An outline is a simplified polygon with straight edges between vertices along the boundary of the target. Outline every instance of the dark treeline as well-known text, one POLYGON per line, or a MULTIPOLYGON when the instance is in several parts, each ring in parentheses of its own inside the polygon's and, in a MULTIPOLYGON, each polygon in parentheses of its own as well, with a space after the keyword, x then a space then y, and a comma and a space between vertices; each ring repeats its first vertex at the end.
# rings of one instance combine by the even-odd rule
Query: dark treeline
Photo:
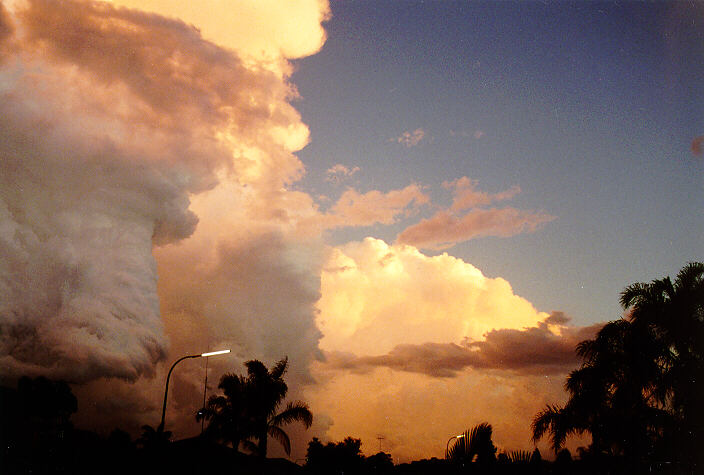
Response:
POLYGON ((208 424, 201 437, 175 441, 164 427, 143 426, 141 435, 135 439, 119 428, 104 436, 72 426, 71 417, 79 407, 68 383, 43 378, 20 378, 15 388, 0 387, 0 473, 5 474, 269 474, 352 475, 375 474, 612 474, 651 473, 676 474, 704 474, 704 288, 704 263, 692 263, 683 268, 673 282, 669 278, 631 285, 622 292, 621 301, 626 317, 607 323, 593 339, 580 342, 576 350, 583 363, 568 375, 565 385, 569 398, 564 406, 551 405, 535 415, 532 426, 534 442, 548 436, 555 460, 545 460, 537 448, 531 451, 498 451, 492 440, 492 425, 482 423, 453 438, 443 459, 434 458, 394 465, 391 454, 381 452, 367 457, 361 453, 362 440, 350 437, 338 442, 323 443, 315 437, 308 443, 305 461, 299 465, 284 459, 267 458, 267 440, 277 441, 289 455, 292 444, 283 427, 298 422, 310 427, 313 417, 307 405, 302 401, 285 402, 288 389, 284 379, 288 364, 286 357, 269 369, 256 359, 245 363, 247 375, 224 374, 218 387, 223 393, 211 397, 195 418, 208 424), (573 454, 563 446, 572 434, 590 435, 592 443, 573 454))

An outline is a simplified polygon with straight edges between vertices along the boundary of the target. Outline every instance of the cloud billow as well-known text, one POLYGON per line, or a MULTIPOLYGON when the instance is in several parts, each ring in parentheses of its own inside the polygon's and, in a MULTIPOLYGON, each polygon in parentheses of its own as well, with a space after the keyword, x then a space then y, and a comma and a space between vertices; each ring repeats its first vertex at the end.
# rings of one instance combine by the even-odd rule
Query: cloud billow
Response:
POLYGON ((10 9, 0 8, 0 235, 0 360, 5 378, 39 374, 80 382, 113 377, 135 382, 142 375, 155 375, 156 364, 166 358, 169 346, 157 292, 157 263, 152 253, 153 247, 179 243, 193 235, 201 218, 191 210, 192 198, 217 186, 224 171, 257 191, 245 204, 254 210, 261 197, 276 197, 283 186, 300 176, 303 164, 290 152, 306 144, 308 131, 289 102, 296 92, 279 74, 253 64, 245 65, 235 53, 203 39, 197 29, 181 21, 99 2, 33 0, 10 9))

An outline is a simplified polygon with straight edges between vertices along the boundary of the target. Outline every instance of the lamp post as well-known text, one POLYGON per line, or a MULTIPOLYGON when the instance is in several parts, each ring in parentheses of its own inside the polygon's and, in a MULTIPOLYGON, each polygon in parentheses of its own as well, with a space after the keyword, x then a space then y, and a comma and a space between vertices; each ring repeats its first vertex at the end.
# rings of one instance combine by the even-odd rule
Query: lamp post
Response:
POLYGON ((464 434, 458 434, 460 435, 456 435, 449 438, 446 445, 446 452, 445 457, 446 459, 449 458, 449 444, 452 439, 460 439, 464 438, 464 434))
POLYGON ((161 422, 158 428, 158 432, 163 432, 165 424, 165 417, 167 401, 168 391, 169 382, 171 374, 177 364, 182 361, 186 359, 192 358, 207 357, 229 353, 231 351, 228 349, 226 350, 221 350, 212 352, 208 352, 196 355, 189 355, 179 358, 171 367, 168 373, 166 381, 162 411, 161 422))

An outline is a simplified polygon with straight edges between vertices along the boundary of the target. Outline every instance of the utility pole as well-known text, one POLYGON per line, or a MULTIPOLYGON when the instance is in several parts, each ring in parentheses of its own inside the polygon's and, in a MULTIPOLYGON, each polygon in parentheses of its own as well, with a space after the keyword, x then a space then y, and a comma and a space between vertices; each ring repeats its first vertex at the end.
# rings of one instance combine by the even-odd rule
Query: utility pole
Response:
POLYGON ((385 438, 384 436, 380 435, 376 437, 379 441, 379 452, 382 452, 382 440, 386 439, 385 438))

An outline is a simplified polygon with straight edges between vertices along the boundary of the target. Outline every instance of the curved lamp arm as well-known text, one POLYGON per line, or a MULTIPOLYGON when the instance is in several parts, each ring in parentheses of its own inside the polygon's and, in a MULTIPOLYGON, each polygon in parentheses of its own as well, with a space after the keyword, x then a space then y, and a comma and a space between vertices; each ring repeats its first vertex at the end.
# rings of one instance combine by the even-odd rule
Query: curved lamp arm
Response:
POLYGON ((188 355, 178 359, 171 367, 168 373, 166 381, 162 411, 161 421, 157 431, 163 432, 165 423, 165 417, 167 401, 169 382, 171 374, 177 364, 185 359, 202 357, 200 355, 188 355))
POLYGON ((231 351, 230 350, 222 350, 213 352, 209 352, 195 355, 190 355, 184 356, 178 359, 171 367, 168 373, 166 381, 162 411, 161 421, 158 427, 158 432, 163 432, 165 424, 165 417, 167 401, 169 382, 171 374, 178 363, 186 359, 192 358, 207 357, 223 354, 229 353, 231 351))

